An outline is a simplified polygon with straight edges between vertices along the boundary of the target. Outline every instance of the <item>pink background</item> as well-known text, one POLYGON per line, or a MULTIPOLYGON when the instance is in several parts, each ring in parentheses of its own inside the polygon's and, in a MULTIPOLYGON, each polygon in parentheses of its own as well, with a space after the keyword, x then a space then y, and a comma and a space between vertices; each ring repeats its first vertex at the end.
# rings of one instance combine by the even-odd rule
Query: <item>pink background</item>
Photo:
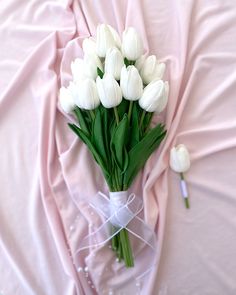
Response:
MULTIPOLYGON (((0 152, 0 293, 7 295, 55 295, 96 294, 83 276, 78 274, 68 250, 73 254, 82 238, 88 233, 88 220, 96 221, 85 204, 79 199, 95 193, 97 189, 106 190, 101 174, 88 152, 67 127, 68 120, 58 107, 58 90, 61 85, 67 85, 71 76, 69 65, 71 59, 82 54, 81 45, 83 38, 94 34, 97 23, 110 23, 121 33, 126 27, 133 26, 140 31, 145 43, 146 52, 155 54, 167 64, 166 78, 170 81, 170 95, 168 107, 161 119, 166 123, 168 134, 166 141, 152 157, 134 185, 133 190, 141 195, 143 189, 145 220, 158 232, 158 245, 154 259, 158 265, 142 283, 142 295, 217 295, 221 294, 234 295, 236 291, 236 234, 235 196, 236 162, 236 2, 231 0, 196 1, 192 0, 72 1, 13 1, 1 2, 0 15, 0 152), (169 169, 168 164, 170 147, 182 142, 190 149, 192 166, 186 177, 189 186, 191 210, 186 210, 181 199, 178 176, 169 169)), ((99 276, 99 268, 103 265, 109 266, 109 250, 90 260, 90 272, 95 284, 103 290, 112 278, 108 275, 99 276)), ((135 282, 131 279, 129 284, 114 294, 136 294, 135 282)))

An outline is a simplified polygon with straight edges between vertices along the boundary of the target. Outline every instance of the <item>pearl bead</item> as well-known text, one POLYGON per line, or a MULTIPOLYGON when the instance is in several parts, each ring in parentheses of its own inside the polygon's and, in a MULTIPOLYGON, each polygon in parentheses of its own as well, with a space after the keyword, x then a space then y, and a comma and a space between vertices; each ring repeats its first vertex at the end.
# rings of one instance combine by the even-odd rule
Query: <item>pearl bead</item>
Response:
POLYGON ((89 271, 87 265, 84 269, 85 272, 88 272, 89 271))
POLYGON ((74 230, 74 226, 72 224, 70 227, 70 231, 73 231, 74 230))
POLYGON ((83 268, 82 267, 78 267, 77 270, 78 272, 82 272, 83 270, 83 268))
POLYGON ((140 287, 141 285, 141 283, 137 281, 136 284, 137 287, 140 287))

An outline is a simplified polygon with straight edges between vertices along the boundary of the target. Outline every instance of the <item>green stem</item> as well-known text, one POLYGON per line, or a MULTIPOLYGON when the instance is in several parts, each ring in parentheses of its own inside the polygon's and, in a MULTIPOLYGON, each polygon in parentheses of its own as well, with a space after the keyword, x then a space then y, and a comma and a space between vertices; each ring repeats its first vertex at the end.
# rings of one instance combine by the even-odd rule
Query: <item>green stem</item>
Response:
POLYGON ((146 115, 146 111, 144 110, 143 109, 140 121, 139 128, 141 129, 145 116, 146 115))
POLYGON ((117 236, 118 242, 119 240, 118 247, 117 255, 119 262, 124 258, 123 253, 122 245, 121 242, 120 237, 120 233, 118 233, 117 236))
POLYGON ((129 105, 128 116, 128 121, 130 122, 132 111, 133 105, 133 101, 130 101, 129 105))
POLYGON ((132 252, 132 251, 128 235, 127 230, 125 228, 120 231, 120 241, 122 248, 124 259, 124 260, 126 267, 133 267, 134 265, 133 257, 132 252))
POLYGON ((114 112, 117 125, 119 124, 119 117, 117 109, 117 107, 112 108, 114 109, 114 112))
MULTIPOLYGON (((118 239, 117 235, 115 235, 112 239, 112 247, 113 251, 117 251, 118 249, 118 244, 119 246, 118 239)), ((115 227, 112 227, 112 233, 113 235, 115 231, 115 227)))
POLYGON ((120 189, 119 180, 117 172, 117 169, 115 169, 114 173, 116 185, 117 191, 118 191, 122 190, 120 189))
POLYGON ((190 207, 189 202, 189 198, 187 197, 188 198, 184 198, 185 205, 186 209, 189 209, 190 207))

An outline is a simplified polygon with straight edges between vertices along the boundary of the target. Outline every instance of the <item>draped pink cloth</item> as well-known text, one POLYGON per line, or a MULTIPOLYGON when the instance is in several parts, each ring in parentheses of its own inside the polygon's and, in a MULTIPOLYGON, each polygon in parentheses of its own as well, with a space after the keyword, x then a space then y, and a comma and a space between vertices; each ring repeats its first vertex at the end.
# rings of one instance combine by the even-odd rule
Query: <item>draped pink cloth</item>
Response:
MULTIPOLYGON (((233 295, 236 291, 235 269, 236 221, 235 217, 236 143, 236 4, 233 0, 195 1, 155 0, 104 1, 12 1, 1 2, 0 17, 0 145, 0 294, 9 295, 108 294, 106 287, 112 279, 113 274, 110 270, 110 252, 107 248, 86 254, 85 261, 89 269, 89 280, 84 274, 78 273, 72 257, 82 239, 89 231, 89 223, 96 224, 96 218, 82 199, 95 194, 97 190, 107 191, 103 178, 87 149, 66 126, 70 118, 61 112, 58 103, 58 89, 63 85, 67 86, 71 78, 70 63, 73 58, 82 56, 81 45, 84 38, 94 34, 98 23, 109 23, 121 33, 127 26, 134 26, 143 37, 146 52, 155 54, 167 64, 166 78, 170 83, 170 96, 168 106, 162 117, 156 119, 165 121, 168 132, 166 140, 150 159, 132 187, 133 191, 143 197, 145 220, 158 234, 158 242, 155 258, 156 266, 141 283, 141 294, 148 295, 222 294, 233 295), (190 150, 192 165, 186 177, 189 186, 191 210, 185 210, 179 187, 179 176, 172 172, 168 165, 170 147, 183 142, 190 150)), ((139 294, 135 281, 130 278, 128 283, 112 294, 139 294)), ((142 269, 140 262, 136 267, 142 269)), ((122 284, 122 276, 118 280, 122 284)))

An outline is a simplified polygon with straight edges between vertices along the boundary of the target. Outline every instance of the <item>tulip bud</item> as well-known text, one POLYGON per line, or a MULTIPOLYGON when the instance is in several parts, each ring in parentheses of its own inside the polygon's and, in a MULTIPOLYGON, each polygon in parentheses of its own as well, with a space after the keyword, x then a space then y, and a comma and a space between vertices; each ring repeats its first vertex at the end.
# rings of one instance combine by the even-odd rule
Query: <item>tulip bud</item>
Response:
POLYGON ((117 48, 121 48, 121 41, 120 37, 118 33, 112 26, 108 25, 109 28, 115 41, 115 44, 117 48))
POLYGON ((123 32, 122 47, 122 52, 123 54, 128 60, 133 61, 137 60, 142 54, 143 52, 143 46, 142 41, 139 35, 135 29, 131 27, 130 27, 123 32))
POLYGON ((112 34, 108 26, 104 24, 102 24, 97 27, 96 51, 99 57, 105 57, 108 49, 115 46, 116 44, 116 43, 112 34))
POLYGON ((145 61, 146 60, 145 55, 140 56, 137 60, 136 59, 135 66, 138 70, 139 72, 143 66, 143 65, 145 61))
POLYGON ((67 113, 71 113, 75 108, 76 106, 74 100, 74 95, 72 89, 72 87, 71 82, 68 88, 62 87, 60 89, 59 95, 59 99, 60 105, 63 111, 67 113))
POLYGON ((127 99, 128 100, 134 101, 140 99, 143 93, 143 83, 138 71, 135 66, 128 66, 127 69, 124 65, 121 71, 120 85, 122 90, 123 97, 127 99))
POLYGON ((103 76, 103 80, 99 77, 96 78, 98 94, 102 104, 105 108, 110 108, 115 107, 120 104, 122 100, 122 96, 121 89, 118 83, 111 74, 107 73, 103 76))
POLYGON ((105 65, 105 73, 110 73, 116 80, 120 80, 120 76, 121 70, 124 64, 124 60, 123 56, 119 50, 115 47, 108 49, 106 54, 105 65))
POLYGON ((86 54, 96 54, 96 43, 93 38, 89 37, 91 38, 86 38, 83 40, 82 47, 85 55, 86 54))
POLYGON ((144 83, 147 84, 155 80, 159 80, 162 79, 164 74, 165 70, 166 67, 164 63, 158 63, 156 56, 152 55, 145 60, 141 69, 140 72, 142 78, 144 83))
POLYGON ((159 114, 160 113, 164 110, 166 106, 168 101, 169 91, 169 85, 168 81, 165 81, 164 84, 164 93, 162 99, 160 100, 155 112, 159 114))
POLYGON ((72 72, 73 80, 76 81, 76 82, 85 78, 84 64, 84 60, 80 58, 76 58, 71 64, 71 70, 72 72))
POLYGON ((84 72, 86 77, 90 78, 95 80, 97 76, 97 68, 103 69, 101 61, 97 55, 95 54, 89 54, 85 53, 84 58, 84 72))
POLYGON ((183 173, 187 171, 190 167, 190 158, 189 153, 185 145, 181 144, 177 146, 172 148, 170 152, 170 166, 172 169, 173 170, 178 173, 183 173))
POLYGON ((88 110, 92 110, 96 108, 97 108, 100 103, 99 97, 98 96, 96 84, 94 80, 90 79, 87 78, 87 79, 82 80, 78 83, 77 83, 76 87, 75 102, 78 107, 82 109, 88 110))
POLYGON ((71 63, 71 65, 72 75, 75 82, 88 78, 93 79, 95 80, 97 76, 97 68, 98 66, 101 70, 103 69, 102 64, 100 60, 96 54, 91 54, 85 53, 84 58, 84 60, 79 58, 75 59, 75 61, 71 63))
POLYGON ((152 83, 151 83, 144 88, 143 94, 139 101, 139 104, 141 108, 148 112, 155 112, 159 113, 162 112, 165 107, 167 103, 168 97, 169 87, 168 82, 164 82, 161 80, 159 80, 152 83))

